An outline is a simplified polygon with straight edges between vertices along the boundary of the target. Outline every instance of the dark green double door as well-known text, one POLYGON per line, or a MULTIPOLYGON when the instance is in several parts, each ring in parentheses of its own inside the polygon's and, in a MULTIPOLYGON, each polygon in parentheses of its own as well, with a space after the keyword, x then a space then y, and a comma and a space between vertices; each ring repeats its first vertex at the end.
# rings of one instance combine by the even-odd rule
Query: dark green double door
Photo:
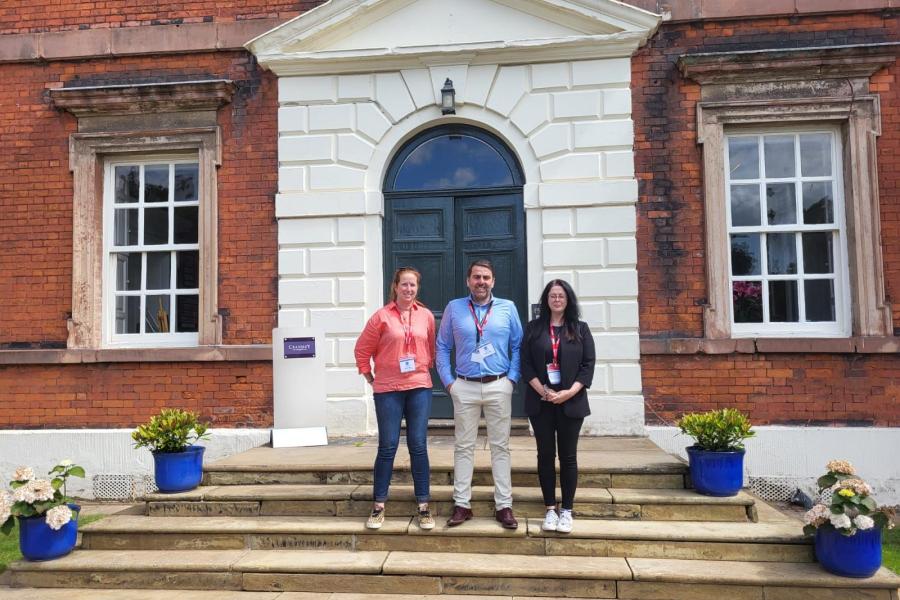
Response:
MULTIPOLYGON (((452 299, 469 295, 465 280, 467 267, 474 260, 487 257, 495 267, 494 295, 515 301, 524 325, 527 306, 527 280, 524 211, 521 191, 507 193, 440 195, 387 195, 386 200, 385 229, 385 298, 395 269, 409 265, 419 270, 423 278, 419 297, 434 313, 438 329, 445 305, 452 299)), ((433 370, 434 395, 432 418, 449 418, 453 416, 452 402, 433 370)), ((522 385, 518 385, 513 397, 513 416, 524 416, 522 385)))

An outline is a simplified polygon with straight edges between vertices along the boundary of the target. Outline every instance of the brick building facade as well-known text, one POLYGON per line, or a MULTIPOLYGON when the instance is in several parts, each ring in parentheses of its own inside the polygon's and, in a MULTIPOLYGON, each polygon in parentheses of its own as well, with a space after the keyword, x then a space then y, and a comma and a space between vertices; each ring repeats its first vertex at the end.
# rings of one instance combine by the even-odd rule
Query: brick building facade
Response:
MULTIPOLYGON (((90 428, 117 435, 168 405, 197 410, 216 427, 253 433, 239 444, 254 444, 273 424, 271 328, 343 319, 327 336, 332 432, 355 433, 371 430, 370 397, 346 355, 362 318, 382 301, 382 216, 380 170, 411 137, 442 120, 430 99, 447 75, 459 86, 460 120, 487 128, 519 156, 525 176, 523 216, 528 222, 527 296, 533 303, 547 276, 570 277, 585 302, 599 345, 616 348, 602 359, 593 396, 596 434, 648 432, 660 443, 671 445, 670 423, 684 412, 732 405, 749 413, 774 448, 799 431, 815 431, 820 449, 842 432, 896 444, 900 413, 897 386, 900 315, 889 306, 900 284, 900 82, 900 8, 894 0, 870 0, 849 11, 832 3, 795 0, 753 4, 639 0, 630 3, 664 19, 597 0, 590 21, 537 1, 527 13, 553 23, 547 36, 594 35, 592 45, 507 56, 492 48, 472 64, 449 60, 372 67, 335 64, 333 71, 296 65, 328 62, 331 38, 305 47, 305 21, 282 24, 303 14, 314 25, 317 2, 259 1, 240 3, 38 3, 0 9, 0 70, 7 85, 0 95, 0 233, 5 251, 0 257, 0 426, 8 431, 90 428), (733 325, 732 285, 754 275, 730 281, 728 239, 789 233, 790 227, 757 233, 711 222, 710 202, 726 205, 710 187, 739 185, 709 175, 723 148, 703 139, 707 126, 728 146, 728 136, 795 136, 832 131, 835 170, 814 180, 842 188, 831 272, 836 334, 809 327, 766 334, 733 325), (196 246, 165 245, 175 262, 186 252, 198 252, 207 280, 199 282, 196 340, 190 343, 122 342, 110 305, 131 292, 110 288, 110 214, 128 207, 107 197, 119 163, 142 174, 165 162, 170 171, 197 159, 197 178, 213 208, 200 203, 196 246), (336 125, 317 134, 311 113, 323 106, 354 106, 350 124, 328 108, 336 125), (377 135, 364 128, 361 105, 380 106, 387 124, 377 135), (315 255, 339 263, 358 251, 362 265, 316 270, 315 255), (621 69, 617 45, 635 44, 630 73, 621 69), (586 142, 583 132, 602 130, 610 139, 586 142), (315 200, 341 209, 294 209, 315 200), (328 144, 327 159, 313 154, 320 143, 328 144), (392 81, 410 95, 398 101, 392 81), (578 256, 597 251, 595 263, 578 256)), ((166 309, 148 283, 151 256, 144 256, 140 320, 169 315, 184 292, 170 280, 166 309)), ((152 208, 141 194, 134 234, 146 234, 152 208)), ((373 37, 394 13, 365 16, 373 37)), ((493 2, 472 2, 467 9, 499 15, 493 2)), ((900 477, 876 459, 880 482, 900 477)), ((354 2, 334 0, 328 6, 351 10, 354 2)), ((170 216, 184 208, 170 195, 170 216)), ((771 326, 774 301, 760 320, 771 326)), ((810 183, 797 171, 797 190, 810 183)), ((790 280, 808 286, 802 272, 790 280)))

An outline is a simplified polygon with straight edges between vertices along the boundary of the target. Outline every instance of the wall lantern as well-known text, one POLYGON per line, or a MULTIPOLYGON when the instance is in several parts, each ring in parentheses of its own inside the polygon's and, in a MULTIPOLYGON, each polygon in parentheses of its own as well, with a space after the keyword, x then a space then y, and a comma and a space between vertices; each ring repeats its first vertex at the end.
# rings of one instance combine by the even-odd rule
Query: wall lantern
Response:
POLYGON ((453 83, 451 79, 447 78, 443 87, 441 90, 441 108, 444 115, 456 113, 455 106, 455 90, 453 87, 453 83))

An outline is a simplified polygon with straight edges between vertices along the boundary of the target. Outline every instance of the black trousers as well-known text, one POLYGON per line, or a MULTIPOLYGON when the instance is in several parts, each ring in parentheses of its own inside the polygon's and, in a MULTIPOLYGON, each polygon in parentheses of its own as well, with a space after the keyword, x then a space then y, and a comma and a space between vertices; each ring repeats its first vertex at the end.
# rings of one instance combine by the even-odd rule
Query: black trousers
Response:
POLYGON ((555 485, 556 481, 556 455, 558 450, 560 469, 560 485, 562 497, 561 508, 571 510, 573 506, 578 477, 577 456, 577 447, 579 435, 584 419, 567 417, 564 413, 562 405, 557 405, 547 402, 541 402, 540 414, 529 417, 534 432, 537 448, 537 460, 538 474, 544 500, 545 506, 556 505, 555 485))

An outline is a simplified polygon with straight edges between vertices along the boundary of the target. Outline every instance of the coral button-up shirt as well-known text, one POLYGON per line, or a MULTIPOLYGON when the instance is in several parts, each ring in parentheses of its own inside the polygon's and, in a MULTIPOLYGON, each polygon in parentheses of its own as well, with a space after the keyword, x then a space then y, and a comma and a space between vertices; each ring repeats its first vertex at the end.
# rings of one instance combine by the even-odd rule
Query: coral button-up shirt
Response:
POLYGON ((355 356, 359 372, 363 375, 373 372, 372 363, 374 359, 374 379, 373 388, 376 393, 408 390, 418 388, 432 388, 432 382, 429 370, 434 364, 435 332, 435 321, 431 310, 415 303, 410 310, 410 332, 408 346, 406 328, 401 318, 401 313, 396 303, 392 302, 377 311, 368 321, 355 346, 355 356), (415 370, 407 373, 400 373, 400 358, 412 355, 415 359, 415 370))

